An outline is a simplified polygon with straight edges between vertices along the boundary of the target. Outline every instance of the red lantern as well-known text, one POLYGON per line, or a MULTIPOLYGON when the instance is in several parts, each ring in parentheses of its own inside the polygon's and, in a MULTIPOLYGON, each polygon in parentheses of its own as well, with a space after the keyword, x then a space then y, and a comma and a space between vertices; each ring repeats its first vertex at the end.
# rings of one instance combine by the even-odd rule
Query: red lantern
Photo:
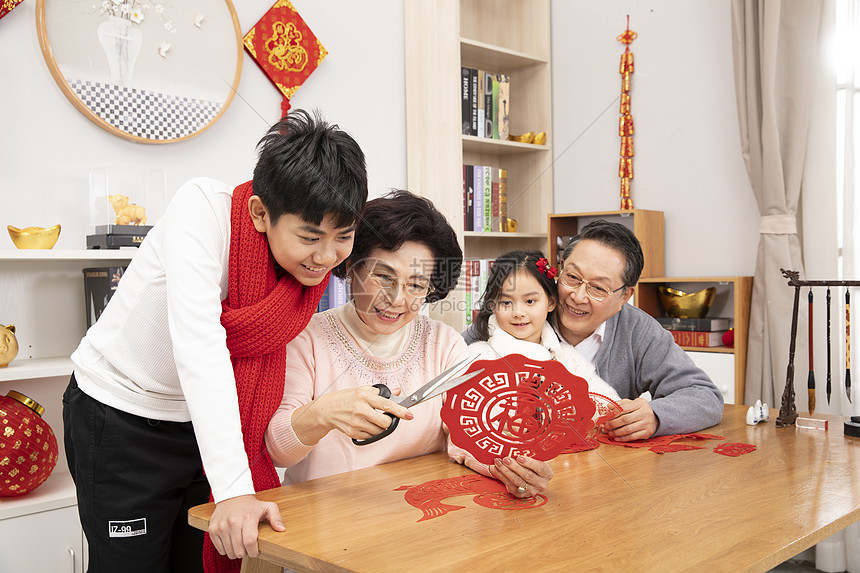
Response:
POLYGON ((58 445, 51 427, 41 418, 44 408, 32 399, 15 391, 9 391, 6 397, 0 397, 0 497, 9 497, 22 495, 28 493, 43 483, 54 469, 58 459, 58 445))

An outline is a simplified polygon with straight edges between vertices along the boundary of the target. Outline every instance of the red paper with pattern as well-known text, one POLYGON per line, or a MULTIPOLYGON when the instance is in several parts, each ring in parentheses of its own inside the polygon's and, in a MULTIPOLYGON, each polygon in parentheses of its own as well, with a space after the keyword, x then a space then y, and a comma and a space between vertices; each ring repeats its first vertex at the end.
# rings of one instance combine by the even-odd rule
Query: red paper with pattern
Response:
POLYGON ((638 440, 630 442, 623 442, 617 441, 605 434, 598 435, 597 439, 602 443, 633 448, 647 448, 651 451, 660 454, 677 451, 704 449, 704 446, 698 446, 690 444, 674 444, 675 441, 687 439, 697 440, 724 439, 722 436, 712 434, 696 433, 690 433, 688 434, 670 435, 654 437, 644 440, 638 440))
POLYGON ((405 485, 395 489, 395 491, 405 490, 404 499, 412 506, 422 510, 424 515, 418 522, 442 516, 450 512, 465 508, 465 506, 454 505, 442 503, 446 498, 474 494, 473 501, 480 506, 492 509, 513 510, 535 508, 543 505, 548 501, 545 496, 538 494, 530 498, 521 499, 510 495, 500 481, 480 475, 471 474, 444 479, 432 480, 416 486, 405 485))
POLYGON ((328 54, 326 50, 304 21, 289 0, 278 0, 262 18, 244 35, 244 46, 252 58, 281 92, 286 100, 290 99, 297 90, 328 54))
POLYGON ((0 0, 0 18, 2 18, 20 4, 24 0, 0 0))
POLYGON ((592 447, 587 438, 596 432, 597 425, 612 416, 611 409, 621 407, 604 396, 589 394, 587 381, 570 373, 558 361, 535 361, 517 353, 495 360, 479 360, 472 364, 469 371, 484 369, 484 373, 448 392, 441 414, 449 429, 452 443, 473 455, 479 462, 490 465, 498 458, 522 454, 543 461, 550 460, 570 448, 592 447))
POLYGON ((723 455, 735 457, 752 452, 756 450, 756 446, 754 445, 742 443, 727 443, 729 442, 718 445, 718 446, 714 448, 714 452, 723 455))

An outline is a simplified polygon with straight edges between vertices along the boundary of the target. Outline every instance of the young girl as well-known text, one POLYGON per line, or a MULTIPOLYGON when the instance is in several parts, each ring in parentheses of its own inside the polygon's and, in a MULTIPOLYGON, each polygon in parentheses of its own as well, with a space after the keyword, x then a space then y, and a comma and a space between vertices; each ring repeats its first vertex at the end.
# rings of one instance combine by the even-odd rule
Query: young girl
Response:
POLYGON ((573 347, 567 344, 562 344, 547 319, 557 304, 555 278, 557 270, 549 266, 548 262, 541 252, 516 250, 501 255, 493 262, 475 326, 478 340, 468 346, 471 353, 483 359, 493 359, 516 353, 535 360, 557 360, 571 373, 588 381, 589 390, 619 402, 621 397, 609 384, 599 377, 594 366, 573 347))

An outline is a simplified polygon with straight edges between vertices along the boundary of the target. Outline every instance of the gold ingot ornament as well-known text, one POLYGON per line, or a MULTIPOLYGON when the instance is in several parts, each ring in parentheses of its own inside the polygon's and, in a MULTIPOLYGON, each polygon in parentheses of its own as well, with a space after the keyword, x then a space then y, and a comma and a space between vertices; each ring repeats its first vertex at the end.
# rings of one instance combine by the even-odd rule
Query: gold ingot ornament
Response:
POLYGON ((19 348, 15 332, 15 325, 10 325, 4 326, 0 325, 0 368, 4 368, 17 356, 19 348))
POLYGON ((689 293, 662 285, 657 287, 658 295, 659 300, 665 311, 668 316, 676 318, 704 318, 707 314, 714 300, 716 292, 716 287, 707 288, 693 293, 689 293))
POLYGON ((20 249, 51 249, 55 244, 58 239, 60 233, 61 225, 57 224, 49 228, 37 227, 26 227, 22 229, 17 228, 11 225, 7 225, 8 232, 15 246, 20 249))

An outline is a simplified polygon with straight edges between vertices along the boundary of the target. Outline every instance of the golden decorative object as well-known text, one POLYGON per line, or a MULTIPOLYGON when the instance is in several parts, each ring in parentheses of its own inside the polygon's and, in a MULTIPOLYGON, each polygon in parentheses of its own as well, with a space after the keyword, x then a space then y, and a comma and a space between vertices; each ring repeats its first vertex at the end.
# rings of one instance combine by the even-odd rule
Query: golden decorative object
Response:
POLYGON ((118 194, 107 196, 116 214, 115 225, 144 225, 147 219, 145 208, 139 205, 131 203, 128 196, 118 194))
POLYGON ((17 355, 19 348, 15 332, 15 325, 10 325, 4 326, 0 325, 0 368, 6 367, 17 355))
POLYGON ((688 293, 662 285, 657 287, 658 297, 663 308, 668 316, 676 318, 702 318, 706 316, 714 300, 716 292, 716 287, 711 287, 692 293, 688 293))
POLYGON ((518 223, 516 219, 507 218, 507 231, 510 232, 517 232, 518 227, 518 223))
POLYGON ((521 135, 509 135, 507 140, 518 142, 540 145, 544 145, 546 141, 546 132, 528 132, 521 135))
POLYGON ((509 135, 508 138, 511 141, 526 143, 533 143, 535 135, 534 132, 528 132, 521 135, 509 135))
POLYGON ((35 227, 28 227, 20 229, 7 224, 7 229, 12 240, 16 247, 20 249, 51 249, 55 244, 58 239, 60 233, 61 225, 57 224, 49 228, 35 227))

